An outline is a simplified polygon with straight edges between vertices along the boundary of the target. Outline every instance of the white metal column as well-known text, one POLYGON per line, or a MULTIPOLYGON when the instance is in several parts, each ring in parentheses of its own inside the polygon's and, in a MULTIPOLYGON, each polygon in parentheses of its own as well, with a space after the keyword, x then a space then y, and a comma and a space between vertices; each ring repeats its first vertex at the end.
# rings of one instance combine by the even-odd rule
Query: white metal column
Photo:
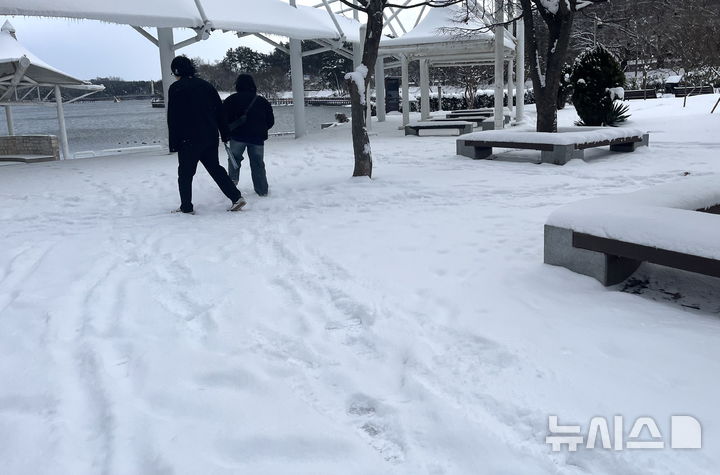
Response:
POLYGON ((410 106, 409 97, 409 60, 406 55, 402 55, 401 60, 401 76, 402 98, 402 105, 403 123, 403 127, 409 123, 410 106))
POLYGON ((420 59, 420 72, 421 106, 421 120, 425 120, 429 119, 430 115, 429 100, 429 71, 428 60, 424 59, 420 59))
MULTIPOLYGON (((291 79, 293 99, 295 138, 301 138, 307 134, 305 114, 304 89, 304 76, 302 60, 301 40, 290 38, 289 42, 291 73, 291 79)), ((296 0, 290 0, 290 5, 296 7, 296 0)))
POLYGON ((70 155, 63 107, 61 92, 59 85, 54 85, 54 92, 57 108, 58 119, 59 125, 59 130, 61 147, 63 155, 63 159, 70 159, 70 155))
MULTIPOLYGON (((366 34, 367 29, 367 25, 360 25, 359 30, 359 34, 360 42, 352 42, 353 62, 353 66, 355 69, 362 63, 364 39, 366 34)), ((368 75, 370 72, 368 70, 368 75)), ((354 11, 357 12, 357 10, 354 11)))
POLYGON ((160 56, 161 73, 165 105, 168 106, 169 97, 168 92, 170 86, 174 80, 174 77, 171 70, 171 63, 174 58, 175 52, 174 46, 173 29, 171 28, 157 28, 159 54, 160 56))
POLYGON ((495 0, 495 21, 496 25, 494 28, 495 53, 494 64, 494 126, 495 130, 502 129, 504 125, 503 94, 504 96, 503 78, 504 62, 503 58, 504 42, 504 27, 502 24, 504 20, 503 4, 503 0, 495 0))
POLYGON ((306 127, 304 93, 304 75, 302 62, 301 41, 296 39, 290 39, 290 51, 291 77, 293 101, 294 118, 295 134, 295 138, 299 138, 305 136, 307 132, 306 127))
POLYGON ((8 135, 14 135, 14 125, 11 107, 9 106, 4 106, 6 115, 6 120, 8 132, 8 135))
POLYGON ((377 122, 384 122, 386 119, 385 91, 384 62, 384 58, 379 56, 377 59, 375 70, 375 82, 376 100, 377 122))
POLYGON ((522 19, 517 21, 517 32, 516 37, 517 41, 516 52, 516 103, 515 117, 516 123, 521 123, 524 119, 525 78, 525 36, 523 20, 522 19))
MULTIPOLYGON (((352 42, 353 60, 353 68, 356 69, 362 62, 362 58, 363 50, 362 43, 352 42)), ((362 27, 360 30, 362 34, 362 27)))
POLYGON ((513 97, 514 91, 513 76, 513 72, 514 67, 512 58, 507 62, 507 87, 508 105, 508 109, 512 114, 513 108, 513 97))

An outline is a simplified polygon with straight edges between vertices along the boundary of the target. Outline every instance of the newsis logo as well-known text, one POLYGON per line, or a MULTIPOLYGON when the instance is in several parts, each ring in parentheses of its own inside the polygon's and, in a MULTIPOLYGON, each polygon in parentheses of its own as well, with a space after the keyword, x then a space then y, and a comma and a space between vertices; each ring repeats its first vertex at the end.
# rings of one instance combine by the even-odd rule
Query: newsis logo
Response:
POLYGON ((654 419, 650 417, 638 417, 630 426, 629 432, 625 432, 625 420, 623 416, 614 416, 611 423, 604 417, 593 417, 590 421, 586 434, 581 433, 581 425, 560 425, 557 415, 549 415, 548 420, 549 434, 546 438, 546 443, 550 445, 553 452, 559 452, 565 450, 572 452, 577 451, 580 446, 589 449, 599 448, 620 451, 628 449, 696 449, 702 448, 702 430, 700 422, 692 416, 684 415, 675 415, 670 418, 670 433, 663 435, 654 419))

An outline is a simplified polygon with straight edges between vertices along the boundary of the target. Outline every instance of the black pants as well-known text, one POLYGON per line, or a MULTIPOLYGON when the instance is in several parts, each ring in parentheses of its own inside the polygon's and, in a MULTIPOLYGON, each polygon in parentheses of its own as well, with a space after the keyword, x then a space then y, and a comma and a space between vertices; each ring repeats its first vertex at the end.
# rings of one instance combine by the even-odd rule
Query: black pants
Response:
POLYGON ((227 198, 234 202, 240 198, 241 194, 228 175, 226 171, 219 163, 218 150, 219 142, 196 144, 187 141, 178 148, 178 183, 182 212, 188 212, 193 211, 192 196, 192 182, 199 162, 201 162, 209 174, 227 198))

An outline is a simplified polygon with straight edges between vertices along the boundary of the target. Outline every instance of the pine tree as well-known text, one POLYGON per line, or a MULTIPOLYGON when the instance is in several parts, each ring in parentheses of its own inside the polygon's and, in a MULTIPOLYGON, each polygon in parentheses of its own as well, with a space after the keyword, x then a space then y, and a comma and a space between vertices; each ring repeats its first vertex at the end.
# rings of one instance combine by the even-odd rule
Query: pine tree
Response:
POLYGON ((573 88, 572 101, 581 120, 578 124, 587 126, 600 125, 614 125, 618 122, 624 121, 628 116, 626 106, 615 104, 615 88, 622 88, 625 84, 625 76, 615 56, 603 46, 598 45, 583 52, 576 59, 571 77, 571 83, 573 88))

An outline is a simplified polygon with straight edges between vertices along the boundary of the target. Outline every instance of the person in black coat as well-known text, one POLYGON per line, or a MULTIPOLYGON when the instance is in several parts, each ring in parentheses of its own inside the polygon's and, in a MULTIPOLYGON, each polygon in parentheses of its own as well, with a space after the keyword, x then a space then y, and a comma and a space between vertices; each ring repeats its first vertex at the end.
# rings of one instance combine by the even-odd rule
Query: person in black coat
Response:
POLYGON ((226 120, 230 129, 230 148, 238 167, 229 159, 228 165, 229 175, 236 185, 239 179, 239 169, 243 154, 247 150, 254 189, 259 196, 266 196, 268 192, 268 186, 264 161, 264 143, 268 138, 268 130, 274 126, 274 116, 272 107, 266 99, 258 95, 256 85, 251 75, 247 74, 239 74, 235 86, 236 92, 225 99, 223 105, 226 120))
POLYGON ((205 80, 195 77, 195 67, 192 61, 184 56, 178 56, 171 62, 171 69, 177 80, 169 87, 167 107, 167 118, 169 133, 169 144, 170 152, 178 152, 178 183, 181 205, 177 212, 194 213, 192 201, 192 181, 200 161, 220 189, 232 203, 229 210, 236 211, 243 207, 246 203, 240 192, 234 184, 223 167, 219 164, 218 149, 218 131, 225 143, 228 139, 229 133, 222 110, 222 103, 218 93, 212 85, 205 80))

